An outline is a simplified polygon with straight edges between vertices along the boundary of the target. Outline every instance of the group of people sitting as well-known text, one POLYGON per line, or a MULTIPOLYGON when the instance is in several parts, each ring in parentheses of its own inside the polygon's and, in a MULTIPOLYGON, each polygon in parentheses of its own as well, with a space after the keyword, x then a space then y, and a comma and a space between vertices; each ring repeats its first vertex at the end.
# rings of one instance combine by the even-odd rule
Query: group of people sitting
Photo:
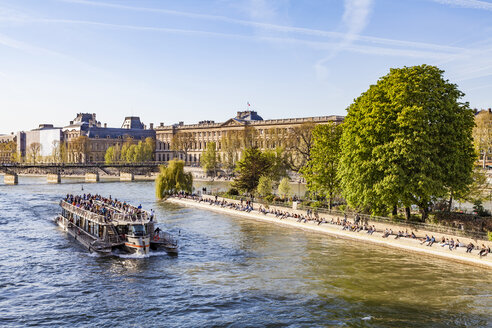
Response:
MULTIPOLYGON (((290 212, 286 210, 281 210, 277 208, 270 209, 260 204, 257 211, 265 215, 270 214, 281 220, 288 218, 296 219, 297 222, 306 223, 310 221, 319 225, 323 223, 342 226, 342 230, 357 232, 364 231, 370 235, 377 231, 375 225, 368 225, 368 219, 364 220, 357 214, 352 222, 348 220, 346 214, 342 220, 338 217, 329 221, 324 218, 319 217, 319 214, 310 209, 307 210, 305 215, 297 212, 290 212)), ((185 198, 207 203, 211 205, 219 206, 236 210, 250 212, 255 210, 252 201, 246 201, 242 200, 238 203, 230 201, 224 199, 220 200, 215 195, 215 199, 209 198, 204 198, 200 196, 181 193, 174 196, 181 198, 185 198)), ((467 246, 458 240, 450 239, 443 236, 439 244, 442 247, 448 246, 449 250, 455 250, 459 247, 466 247, 466 252, 470 253, 474 250, 479 250, 478 256, 482 257, 489 253, 491 253, 491 249, 483 244, 481 248, 470 242, 467 246)), ((425 244, 430 247, 437 241, 434 236, 417 237, 413 231, 408 232, 408 230, 395 232, 391 229, 387 228, 382 233, 382 238, 388 238, 394 235, 394 239, 405 238, 409 238, 421 241, 421 245, 425 244)))
POLYGON ((154 212, 152 209, 150 213, 142 210, 142 206, 140 205, 136 207, 125 202, 118 201, 118 199, 107 198, 97 194, 93 195, 89 194, 77 195, 67 194, 63 200, 74 206, 91 212, 103 216, 106 221, 110 221, 114 219, 117 214, 119 218, 127 218, 132 221, 149 219, 148 220, 152 221, 154 217, 154 212))
MULTIPOLYGON (((491 249, 484 244, 480 248, 478 245, 474 245, 471 241, 467 244, 463 243, 457 238, 455 242, 453 238, 450 239, 443 236, 438 244, 442 247, 447 247, 451 250, 455 250, 459 247, 466 247, 466 253, 470 253, 474 250, 479 250, 478 255, 481 257, 485 256, 489 253, 491 253, 491 249)), ((430 238, 427 234, 423 239, 422 237, 421 245, 426 244, 426 246, 432 246, 436 242, 436 238, 432 235, 430 238)))

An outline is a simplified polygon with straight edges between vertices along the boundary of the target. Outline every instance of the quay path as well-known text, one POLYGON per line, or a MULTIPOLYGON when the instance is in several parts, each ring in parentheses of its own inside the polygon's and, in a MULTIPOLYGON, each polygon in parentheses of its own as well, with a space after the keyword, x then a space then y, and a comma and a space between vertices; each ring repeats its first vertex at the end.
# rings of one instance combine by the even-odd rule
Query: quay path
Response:
MULTIPOLYGON (((478 254, 478 250, 473 250, 472 253, 466 253, 466 247, 459 247, 451 251, 447 245, 443 247, 439 244, 440 238, 444 235, 448 238, 458 239, 466 245, 471 241, 476 246, 485 245, 492 248, 492 243, 488 241, 480 240, 423 230, 413 230, 418 238, 423 237, 427 234, 436 238, 434 245, 430 247, 425 244, 421 244, 420 240, 416 239, 400 237, 397 240, 393 234, 386 238, 383 238, 383 233, 386 228, 391 229, 395 232, 402 230, 402 231, 409 228, 396 225, 369 221, 369 225, 376 225, 376 231, 371 236, 365 231, 358 232, 343 230, 341 225, 327 223, 323 223, 319 225, 315 222, 309 221, 305 223, 297 222, 296 218, 289 217, 281 219, 272 214, 264 214, 258 211, 258 203, 254 203, 254 210, 250 212, 242 211, 216 205, 211 205, 210 203, 182 197, 170 197, 165 201, 177 204, 199 208, 255 220, 263 221, 319 233, 323 233, 342 238, 347 238, 375 244, 382 246, 397 248, 403 250, 432 256, 436 256, 458 262, 481 266, 482 267, 492 269, 492 253, 480 258, 478 254)), ((306 211, 294 210, 283 207, 270 206, 270 210, 277 209, 283 212, 286 211, 306 215, 306 211)), ((240 202, 235 200, 219 197, 217 201, 224 201, 239 204, 240 202)), ((336 221, 337 216, 323 215, 319 215, 329 222, 333 217, 336 221)), ((203 195, 205 200, 212 199, 212 197, 203 195)))

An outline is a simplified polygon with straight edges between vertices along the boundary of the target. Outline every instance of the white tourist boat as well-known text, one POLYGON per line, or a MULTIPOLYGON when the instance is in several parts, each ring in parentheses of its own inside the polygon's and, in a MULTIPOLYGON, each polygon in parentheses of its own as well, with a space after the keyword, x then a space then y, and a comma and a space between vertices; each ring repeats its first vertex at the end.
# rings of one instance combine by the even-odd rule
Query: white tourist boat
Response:
POLYGON ((155 218, 154 214, 136 207, 107 198, 89 195, 77 196, 68 195, 65 199, 60 201, 61 213, 55 218, 55 222, 72 237, 91 252, 95 252, 103 254, 110 254, 114 252, 122 252, 146 255, 150 252, 162 249, 171 254, 178 254, 178 241, 168 233, 155 229, 155 218))

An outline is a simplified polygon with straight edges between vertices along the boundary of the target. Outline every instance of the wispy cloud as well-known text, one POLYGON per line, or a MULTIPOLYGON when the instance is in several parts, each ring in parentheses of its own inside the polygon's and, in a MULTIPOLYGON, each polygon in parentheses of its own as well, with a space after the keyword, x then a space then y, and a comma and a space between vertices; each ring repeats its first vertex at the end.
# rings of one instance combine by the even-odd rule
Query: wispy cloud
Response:
MULTIPOLYGON (((346 51, 381 56, 391 56, 409 58, 420 58, 427 63, 450 63, 454 66, 468 68, 456 70, 457 76, 463 79, 490 75, 489 63, 484 56, 480 55, 487 46, 486 44, 475 47, 467 48, 429 43, 400 40, 361 35, 364 29, 368 25, 372 10, 373 0, 345 0, 345 9, 341 20, 342 28, 338 31, 330 31, 269 23, 256 20, 246 20, 217 15, 202 14, 157 8, 138 7, 125 5, 87 0, 57 0, 63 2, 88 6, 101 7, 139 12, 149 12, 166 15, 185 17, 195 20, 204 20, 221 22, 260 29, 277 33, 242 34, 208 31, 201 29, 190 30, 168 27, 121 24, 83 20, 40 18, 35 18, 17 14, 17 20, 22 20, 26 23, 75 24, 113 29, 146 31, 154 32, 180 34, 194 36, 241 39, 257 42, 288 44, 322 50, 329 55, 315 63, 315 70, 321 77, 327 73, 326 63, 336 54, 341 51, 346 51), (467 66, 470 61, 472 67, 467 66)), ((252 0, 254 5, 260 8, 266 4, 261 0, 252 0)), ((12 40, 0 40, 0 44, 15 46, 12 40)), ((441 2, 451 2, 451 0, 431 0, 441 2)), ((24 50, 29 50, 29 45, 24 45, 24 50)), ((271 14, 276 15, 274 10, 271 14)))
POLYGON ((325 64, 334 57, 341 51, 353 43, 368 24, 370 15, 372 10, 373 0, 344 0, 345 7, 342 19, 343 23, 345 26, 346 31, 340 43, 339 42, 335 48, 333 48, 329 55, 316 62, 315 69, 317 74, 320 79, 325 79, 328 73, 325 64))
MULTIPOLYGON (((213 32, 198 30, 181 29, 123 24, 113 24, 94 21, 80 20, 54 19, 43 19, 37 21, 48 23, 69 24, 82 25, 115 29, 157 32, 198 36, 238 39, 242 39, 254 42, 272 42, 284 44, 298 45, 320 50, 329 51, 339 46, 339 43, 334 41, 315 41, 302 39, 293 37, 277 36, 259 36, 217 32, 213 32)), ((369 45, 346 44, 346 50, 353 52, 367 54, 393 56, 402 56, 412 58, 429 58, 437 60, 444 60, 457 55, 461 52, 459 50, 454 53, 422 50, 401 49, 397 48, 376 47, 369 45)))
POLYGON ((67 58, 67 56, 61 53, 43 48, 36 46, 14 39, 0 33, 0 44, 6 47, 23 51, 29 53, 39 55, 48 55, 67 58))
POLYGON ((474 9, 478 9, 492 11, 492 3, 490 2, 475 0, 431 0, 433 1, 442 4, 449 5, 466 8, 474 9))
MULTIPOLYGON (((164 9, 158 8, 140 7, 124 5, 86 0, 58 0, 62 2, 101 7, 140 12, 147 12, 212 21, 218 21, 226 23, 257 28, 282 33, 290 33, 302 35, 342 40, 346 39, 348 34, 354 41, 358 41, 389 46, 417 48, 441 51, 448 51, 452 52, 460 50, 460 48, 443 45, 420 42, 407 41, 359 35, 349 22, 349 19, 364 16, 364 7, 363 3, 358 5, 347 5, 346 16, 346 23, 348 27, 348 32, 329 31, 316 29, 267 23, 255 20, 247 20, 239 19, 218 15, 200 14, 189 12, 164 9)), ((372 2, 372 0, 349 0, 356 1, 372 2)), ((260 6, 262 3, 254 2, 254 6, 260 6)), ((356 22, 358 30, 363 25, 356 22)), ((273 9, 269 9, 269 17, 271 17, 273 9)), ((367 23, 364 19, 363 26, 367 23)))

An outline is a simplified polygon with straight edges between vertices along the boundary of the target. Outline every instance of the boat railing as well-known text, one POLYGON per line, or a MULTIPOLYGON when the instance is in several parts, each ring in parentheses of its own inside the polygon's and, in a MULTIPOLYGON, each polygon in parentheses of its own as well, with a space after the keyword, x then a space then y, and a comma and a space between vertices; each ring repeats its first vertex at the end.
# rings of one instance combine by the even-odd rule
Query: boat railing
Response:
POLYGON ((128 222, 145 221, 149 221, 152 216, 148 211, 140 209, 139 208, 137 213, 132 213, 126 212, 121 209, 115 207, 98 200, 96 202, 103 206, 113 210, 113 213, 111 213, 111 218, 115 220, 128 222))
POLYGON ((105 223, 106 221, 104 216, 97 214, 79 207, 73 205, 67 202, 62 200, 60 203, 60 206, 65 209, 79 216, 89 220, 94 221, 101 223, 105 223))
POLYGON ((177 246, 178 242, 176 238, 175 238, 170 234, 166 232, 161 231, 158 233, 154 233, 153 238, 154 241, 163 242, 165 242, 173 246, 177 246))

